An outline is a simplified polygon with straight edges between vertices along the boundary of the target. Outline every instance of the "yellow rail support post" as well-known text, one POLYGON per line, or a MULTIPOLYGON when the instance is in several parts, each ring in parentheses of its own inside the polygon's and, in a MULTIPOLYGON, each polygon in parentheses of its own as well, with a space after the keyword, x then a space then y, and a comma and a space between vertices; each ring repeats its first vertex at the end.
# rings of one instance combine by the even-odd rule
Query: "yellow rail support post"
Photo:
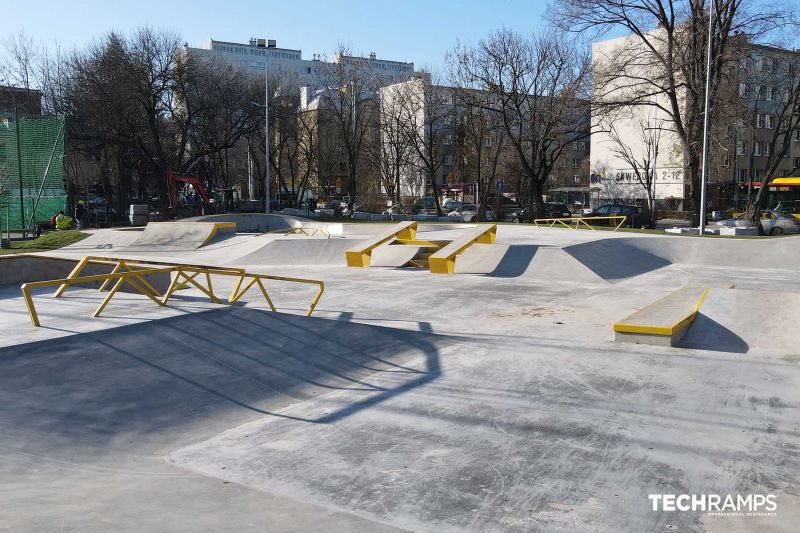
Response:
POLYGON ((558 224, 570 229, 578 229, 581 224, 596 232, 596 228, 589 223, 589 221, 602 220, 613 220, 618 222, 612 231, 616 232, 623 225, 627 218, 625 215, 616 215, 614 216, 580 217, 560 218, 552 218, 534 219, 533 222, 538 228, 541 222, 546 228, 551 228, 558 224))
POLYGON ((372 239, 346 250, 346 258, 347 266, 352 267, 369 267, 371 260, 371 254, 373 250, 382 244, 386 243, 395 239, 406 240, 414 240, 416 235, 417 222, 413 221, 406 221, 396 225, 372 239))
POLYGON ((454 274, 456 257, 474 244, 494 244, 496 240, 497 224, 480 225, 472 229, 459 239, 453 241, 440 249, 432 255, 428 257, 429 268, 431 273, 446 274, 454 274))

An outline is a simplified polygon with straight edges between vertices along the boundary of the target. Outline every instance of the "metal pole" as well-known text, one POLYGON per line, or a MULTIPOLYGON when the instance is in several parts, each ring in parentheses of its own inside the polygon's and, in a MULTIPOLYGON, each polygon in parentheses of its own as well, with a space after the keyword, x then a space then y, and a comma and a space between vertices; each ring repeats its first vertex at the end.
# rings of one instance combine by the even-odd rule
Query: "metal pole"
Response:
MULTIPOLYGON (((20 124, 18 111, 15 107, 14 114, 16 141, 17 162, 18 172, 19 198, 20 204, 20 227, 25 223, 24 206, 23 181, 23 170, 20 134, 20 124)), ((20 229, 26 229, 26 227, 22 227, 20 229)), ((9 234, 10 236, 10 228, 8 228, 9 234)))
POLYGON ((269 84, 268 80, 269 64, 268 60, 269 48, 268 46, 265 50, 265 213, 269 214, 271 212, 270 205, 270 145, 269 122, 269 84))
POLYGON ((712 59, 712 48, 714 28, 714 13, 713 8, 714 0, 710 0, 709 7, 709 34, 707 52, 707 65, 705 95, 705 107, 703 131, 703 143, 702 166, 700 189, 700 211, 699 234, 704 236, 706 221, 706 185, 708 177, 708 159, 709 145, 708 138, 709 134, 710 112, 711 69, 712 59))

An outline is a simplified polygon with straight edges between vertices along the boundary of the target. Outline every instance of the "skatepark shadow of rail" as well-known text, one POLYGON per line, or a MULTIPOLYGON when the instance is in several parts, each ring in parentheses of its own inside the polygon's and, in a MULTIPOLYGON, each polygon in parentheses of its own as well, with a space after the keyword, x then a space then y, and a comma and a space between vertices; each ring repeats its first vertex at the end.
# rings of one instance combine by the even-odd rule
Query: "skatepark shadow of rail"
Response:
POLYGON ((8 429, 6 443, 40 451, 74 445, 103 449, 120 438, 174 442, 184 426, 221 430, 264 415, 284 416, 277 412, 289 405, 335 390, 357 390, 359 401, 306 423, 327 423, 434 380, 440 375, 439 349, 456 341, 443 335, 232 307, 33 343, 0 349, 0 401, 4 406, 0 426, 8 429), (382 386, 374 385, 371 376, 380 373, 382 386))

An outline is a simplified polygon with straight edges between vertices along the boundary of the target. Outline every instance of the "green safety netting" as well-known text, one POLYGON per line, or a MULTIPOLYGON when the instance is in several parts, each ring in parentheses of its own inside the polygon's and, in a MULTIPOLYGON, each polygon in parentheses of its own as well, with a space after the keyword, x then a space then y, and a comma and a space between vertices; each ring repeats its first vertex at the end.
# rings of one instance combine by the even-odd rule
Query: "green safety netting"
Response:
POLYGON ((30 228, 38 221, 47 220, 59 210, 66 209, 67 199, 64 182, 64 138, 63 131, 64 119, 60 117, 32 116, 20 117, 18 121, 5 119, 0 121, 0 207, 0 224, 5 230, 7 218, 7 207, 10 229, 30 228))

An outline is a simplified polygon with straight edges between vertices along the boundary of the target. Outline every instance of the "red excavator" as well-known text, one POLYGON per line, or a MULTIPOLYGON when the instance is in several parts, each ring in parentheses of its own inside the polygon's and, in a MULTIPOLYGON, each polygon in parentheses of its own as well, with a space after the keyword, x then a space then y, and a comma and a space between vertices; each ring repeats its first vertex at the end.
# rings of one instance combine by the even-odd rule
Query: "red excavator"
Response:
POLYGON ((189 184, 193 188, 194 192, 201 201, 201 210, 205 211, 210 206, 210 201, 205 188, 197 176, 185 176, 177 175, 170 171, 167 173, 167 177, 170 199, 170 205, 173 210, 181 207, 188 208, 196 208, 196 203, 187 201, 190 197, 189 184), (178 195, 178 183, 184 184, 180 192, 181 201, 179 204, 178 195))

